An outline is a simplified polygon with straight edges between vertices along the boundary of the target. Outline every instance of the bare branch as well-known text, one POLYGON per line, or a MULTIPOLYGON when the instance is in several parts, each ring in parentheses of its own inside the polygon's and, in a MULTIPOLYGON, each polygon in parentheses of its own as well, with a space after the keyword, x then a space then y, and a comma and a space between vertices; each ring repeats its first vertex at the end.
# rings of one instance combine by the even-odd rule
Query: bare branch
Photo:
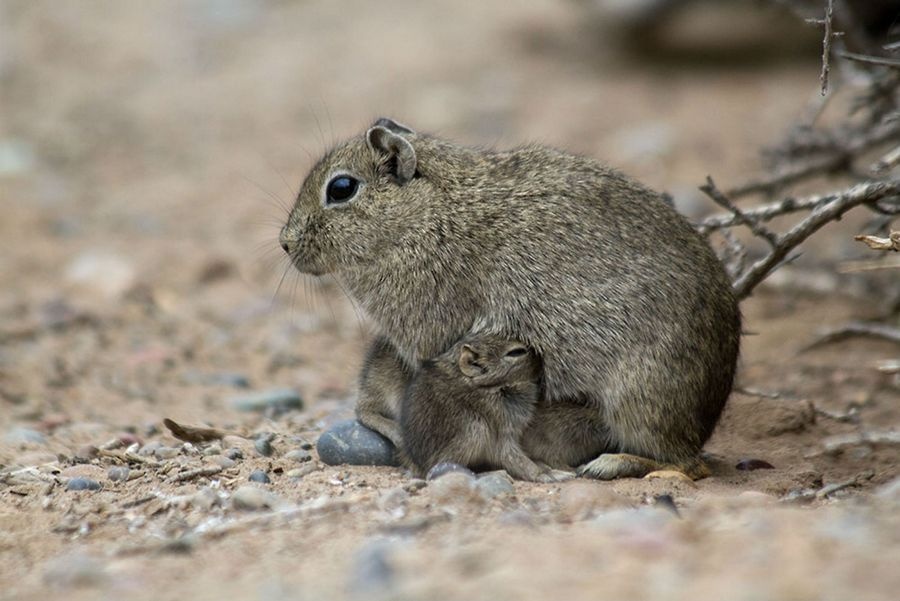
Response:
POLYGON ((826 224, 841 217, 844 213, 859 205, 874 202, 882 198, 900 193, 900 179, 882 182, 878 181, 859 184, 839 194, 821 196, 822 202, 805 218, 784 234, 778 237, 776 245, 762 258, 749 267, 732 285, 738 299, 746 298, 758 284, 783 262, 796 247, 826 224))
POLYGON ((879 339, 900 344, 900 329, 891 327, 880 323, 862 322, 851 322, 842 326, 827 330, 821 334, 809 344, 801 350, 806 351, 823 345, 832 343, 855 337, 867 337, 879 339))
POLYGON ((776 234, 761 224, 760 220, 756 219, 752 219, 747 216, 723 193, 717 188, 711 176, 706 176, 707 183, 699 188, 715 202, 733 214, 735 223, 745 225, 757 236, 766 240, 773 247, 777 245, 777 238, 776 234))
POLYGON ((842 52, 838 52, 839 56, 851 60, 874 65, 890 67, 891 68, 900 68, 900 59, 887 58, 883 57, 872 56, 849 52, 843 51, 842 52))
POLYGON ((830 62, 831 46, 833 37, 832 30, 833 8, 833 0, 828 0, 827 6, 825 11, 824 26, 823 51, 822 58, 822 68, 820 76, 821 88, 821 96, 827 95, 830 70, 830 62))

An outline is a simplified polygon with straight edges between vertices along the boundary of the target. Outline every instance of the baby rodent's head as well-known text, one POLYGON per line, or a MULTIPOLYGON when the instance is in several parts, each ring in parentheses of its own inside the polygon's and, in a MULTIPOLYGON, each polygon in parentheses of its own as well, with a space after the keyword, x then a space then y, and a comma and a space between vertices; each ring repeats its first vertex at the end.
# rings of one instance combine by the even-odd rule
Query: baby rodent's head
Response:
POLYGON ((427 227, 428 211, 421 208, 434 193, 433 186, 421 169, 420 158, 413 144, 421 145, 423 139, 408 128, 389 119, 379 119, 365 133, 333 149, 313 168, 303 183, 287 223, 281 230, 280 244, 299 271, 316 275, 338 272, 345 269, 364 268, 367 262, 382 261, 392 248, 404 243, 406 234, 427 227))
POLYGON ((458 366, 461 373, 475 385, 481 387, 501 386, 529 382, 536 382, 540 376, 540 360, 533 350, 520 342, 492 336, 475 336, 464 340, 458 347, 458 366))

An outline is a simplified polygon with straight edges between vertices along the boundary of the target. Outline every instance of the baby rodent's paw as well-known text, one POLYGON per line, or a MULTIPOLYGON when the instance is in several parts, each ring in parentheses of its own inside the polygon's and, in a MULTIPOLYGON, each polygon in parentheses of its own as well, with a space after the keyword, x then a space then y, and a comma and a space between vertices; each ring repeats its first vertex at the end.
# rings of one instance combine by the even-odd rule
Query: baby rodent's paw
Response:
POLYGON ((603 454, 591 461, 577 468, 577 475, 604 480, 609 480, 626 477, 638 478, 661 467, 658 463, 649 459, 625 453, 617 454, 603 454))

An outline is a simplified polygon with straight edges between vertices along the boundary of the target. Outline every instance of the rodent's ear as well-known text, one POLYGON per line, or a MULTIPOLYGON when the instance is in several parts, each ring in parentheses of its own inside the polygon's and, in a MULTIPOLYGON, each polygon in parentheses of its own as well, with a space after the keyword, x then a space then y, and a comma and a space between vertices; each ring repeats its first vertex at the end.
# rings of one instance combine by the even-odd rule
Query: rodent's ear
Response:
POLYGON ((389 118, 382 117, 376 120, 372 127, 381 126, 396 134, 407 135, 415 135, 414 130, 389 118))
POLYGON ((483 372, 482 366, 478 362, 479 355, 471 346, 464 344, 461 348, 459 360, 459 369, 465 376, 474 377, 482 374, 483 372))
POLYGON ((367 132, 366 137, 368 145, 375 151, 388 156, 392 174, 396 177, 399 184, 403 185, 410 181, 415 175, 417 167, 417 160, 415 151, 411 143, 399 134, 382 125, 375 124, 367 132))

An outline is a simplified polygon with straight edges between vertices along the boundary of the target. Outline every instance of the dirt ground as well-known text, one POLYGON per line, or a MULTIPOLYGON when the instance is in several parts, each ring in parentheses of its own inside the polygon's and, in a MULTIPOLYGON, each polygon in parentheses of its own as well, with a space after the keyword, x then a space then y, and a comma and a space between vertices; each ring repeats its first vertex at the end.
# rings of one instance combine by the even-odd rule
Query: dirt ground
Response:
POLYGON ((679 207, 693 217, 709 209, 695 190, 708 174, 734 185, 761 169, 757 149, 778 139, 818 87, 815 46, 807 59, 772 57, 762 64, 652 62, 624 57, 576 2, 254 2, 247 0, 136 3, 11 1, 0 3, 0 403, 0 599, 135 599, 893 599, 900 588, 899 386, 875 367, 879 360, 897 358, 897 346, 862 339, 800 352, 821 327, 877 315, 876 304, 846 293, 854 286, 834 269, 834 260, 862 256, 852 241, 858 219, 826 229, 800 264, 742 305, 747 320, 738 386, 778 394, 778 399, 735 392, 709 445, 714 475, 695 484, 675 479, 568 482, 552 486, 515 482, 512 490, 487 499, 463 477, 417 482, 399 468, 322 466, 311 446, 327 425, 352 414, 356 375, 371 328, 333 282, 304 278, 287 269, 276 235, 303 175, 323 149, 385 115, 467 143, 506 146, 533 139, 598 157, 675 196, 679 207), (221 442, 183 445, 162 426, 164 418, 234 431, 221 442), (297 390, 304 408, 275 412, 238 406, 251 392, 297 390), (68 490, 72 481, 100 483, 101 490, 68 490), (815 273, 814 286, 791 286, 815 273), (271 482, 248 482, 259 469, 271 482), (763 461, 773 469, 736 469, 763 461))

